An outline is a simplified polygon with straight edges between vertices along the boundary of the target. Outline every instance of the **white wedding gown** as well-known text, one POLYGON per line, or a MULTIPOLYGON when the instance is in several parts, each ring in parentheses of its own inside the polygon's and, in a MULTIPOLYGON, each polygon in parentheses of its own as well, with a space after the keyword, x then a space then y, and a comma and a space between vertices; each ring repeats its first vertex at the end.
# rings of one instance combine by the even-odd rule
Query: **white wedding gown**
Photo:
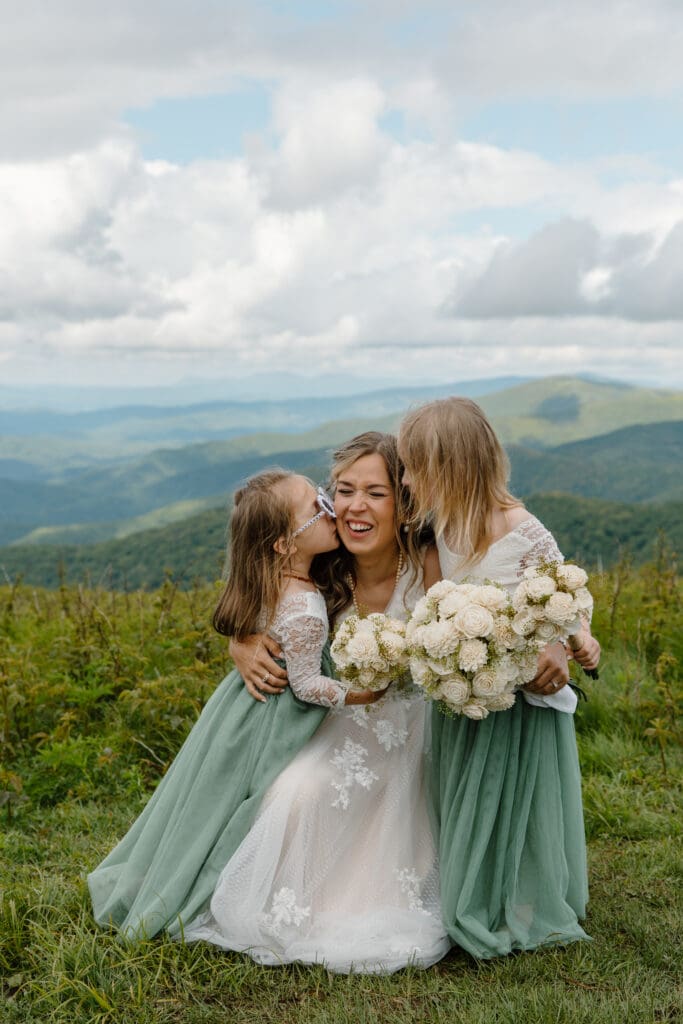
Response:
MULTIPOLYGON (((410 964, 426 968, 441 958, 451 946, 441 920, 437 857, 429 821, 423 755, 427 717, 425 699, 411 685, 402 690, 392 686, 381 700, 369 706, 333 706, 315 735, 269 788, 252 828, 221 873, 208 910, 184 930, 185 941, 206 940, 227 949, 244 951, 260 963, 273 965, 291 962, 322 963, 334 972, 392 972, 410 964)), ((406 590, 410 573, 404 569, 386 612, 404 620, 423 591, 419 585, 406 590)), ((306 594, 307 617, 315 617, 317 659, 328 630, 323 598, 317 594, 306 594)), ((318 676, 312 683, 309 699, 329 704, 341 697, 318 676)))

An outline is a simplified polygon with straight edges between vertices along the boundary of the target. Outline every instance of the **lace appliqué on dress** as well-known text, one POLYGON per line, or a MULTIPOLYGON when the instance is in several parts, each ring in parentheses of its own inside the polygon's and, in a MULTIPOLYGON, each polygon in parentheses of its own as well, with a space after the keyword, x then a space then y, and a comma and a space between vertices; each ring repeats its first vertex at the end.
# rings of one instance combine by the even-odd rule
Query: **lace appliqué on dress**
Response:
POLYGON ((420 895, 421 880, 413 868, 404 868, 400 869, 396 868, 394 871, 394 875, 398 882, 402 893, 406 895, 408 899, 408 905, 411 910, 417 910, 429 913, 425 910, 423 901, 420 895))
POLYGON ((544 562, 565 561, 553 536, 538 519, 532 517, 527 520, 522 521, 518 526, 515 532, 528 540, 531 545, 530 549, 521 556, 517 568, 517 578, 522 578, 526 569, 544 562))
POLYGON ((407 729, 402 726, 394 725, 389 719, 380 719, 374 723, 372 731, 375 735, 379 744, 388 752, 394 747, 398 747, 405 744, 408 734, 407 729))
POLYGON ((355 783, 368 791, 374 782, 379 779, 379 775, 366 766, 365 759, 368 755, 368 749, 346 737, 342 750, 335 748, 334 755, 330 760, 330 764, 341 771, 342 779, 333 779, 330 784, 337 793, 336 797, 332 802, 332 806, 344 810, 348 809, 350 802, 349 792, 355 783))
POLYGON ((310 917, 311 911, 311 906, 301 907, 296 904, 296 896, 292 889, 284 887, 275 892, 272 900, 270 913, 262 915, 261 920, 264 928, 276 936, 282 937, 285 930, 294 927, 300 927, 304 921, 310 917))

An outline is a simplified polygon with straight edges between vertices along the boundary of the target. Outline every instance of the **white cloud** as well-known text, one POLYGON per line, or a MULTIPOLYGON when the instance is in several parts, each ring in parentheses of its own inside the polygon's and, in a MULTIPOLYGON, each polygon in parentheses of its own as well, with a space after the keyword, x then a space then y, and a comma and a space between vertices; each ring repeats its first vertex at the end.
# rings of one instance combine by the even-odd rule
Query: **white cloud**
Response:
POLYGON ((488 266, 467 292, 455 303, 453 312, 458 316, 480 318, 596 315, 615 316, 636 321, 654 321, 683 320, 683 220, 675 224, 659 244, 654 235, 601 236, 593 225, 585 221, 565 220, 548 226, 521 244, 499 246, 488 266))
POLYGON ((683 308, 683 184, 649 161, 628 169, 626 184, 609 185, 605 163, 554 163, 536 153, 487 145, 456 137, 458 106, 478 97, 662 94, 683 84, 680 50, 683 8, 665 2, 589 4, 525 3, 428 4, 431 21, 416 0, 372 1, 329 23, 297 21, 257 4, 122 1, 108 7, 73 0, 57 7, 28 1, 7 20, 0 43, 6 101, 0 116, 0 267, 0 351, 4 370, 27 365, 28 357, 100 361, 102 366, 159 360, 187 370, 198 359, 244 371, 255 365, 308 371, 314 366, 426 376, 452 365, 455 376, 577 367, 607 371, 623 359, 624 372, 633 373, 639 361, 668 374, 683 308), (188 163, 145 162, 121 117, 127 106, 233 88, 245 78, 265 82, 272 93, 272 125, 237 159, 188 163), (501 210, 543 225, 523 241, 496 223, 501 210), (383 116, 399 109, 407 127, 401 141, 388 135, 383 116))

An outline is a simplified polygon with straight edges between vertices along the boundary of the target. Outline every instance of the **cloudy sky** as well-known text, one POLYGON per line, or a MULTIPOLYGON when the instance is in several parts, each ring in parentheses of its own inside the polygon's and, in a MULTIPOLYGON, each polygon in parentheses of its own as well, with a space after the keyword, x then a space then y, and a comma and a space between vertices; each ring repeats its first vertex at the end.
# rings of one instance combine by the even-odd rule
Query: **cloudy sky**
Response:
POLYGON ((334 369, 383 382, 578 371, 655 384, 682 386, 680 343, 683 333, 683 7, 679 0, 568 1, 294 0, 116 0, 0 1, 2 88, 0 111, 0 379, 4 383, 170 383, 186 377, 230 377, 262 372, 327 373, 334 369))

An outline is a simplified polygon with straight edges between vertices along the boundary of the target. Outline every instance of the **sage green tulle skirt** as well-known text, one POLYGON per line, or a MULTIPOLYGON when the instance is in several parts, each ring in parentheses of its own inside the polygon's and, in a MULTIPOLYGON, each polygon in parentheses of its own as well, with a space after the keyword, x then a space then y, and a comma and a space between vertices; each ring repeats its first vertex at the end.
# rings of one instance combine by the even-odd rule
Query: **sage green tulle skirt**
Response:
POLYGON ((479 723, 464 717, 446 717, 434 706, 432 722, 432 772, 434 807, 439 829, 442 914, 450 939, 477 958, 488 958, 548 944, 561 944, 588 938, 578 920, 584 917, 588 895, 586 856, 580 778, 573 715, 528 705, 520 696, 511 710, 493 713, 479 723))
MULTIPOLYGON (((328 709, 299 701, 289 688, 261 704, 250 696, 240 675, 233 670, 216 689, 148 804, 118 845, 88 877, 95 919, 101 926, 116 926, 127 940, 147 939, 164 929, 171 935, 176 935, 208 905, 220 873, 249 830, 267 788, 317 730, 328 709)), ((323 655, 323 672, 331 675, 331 664, 326 650, 323 655)))

